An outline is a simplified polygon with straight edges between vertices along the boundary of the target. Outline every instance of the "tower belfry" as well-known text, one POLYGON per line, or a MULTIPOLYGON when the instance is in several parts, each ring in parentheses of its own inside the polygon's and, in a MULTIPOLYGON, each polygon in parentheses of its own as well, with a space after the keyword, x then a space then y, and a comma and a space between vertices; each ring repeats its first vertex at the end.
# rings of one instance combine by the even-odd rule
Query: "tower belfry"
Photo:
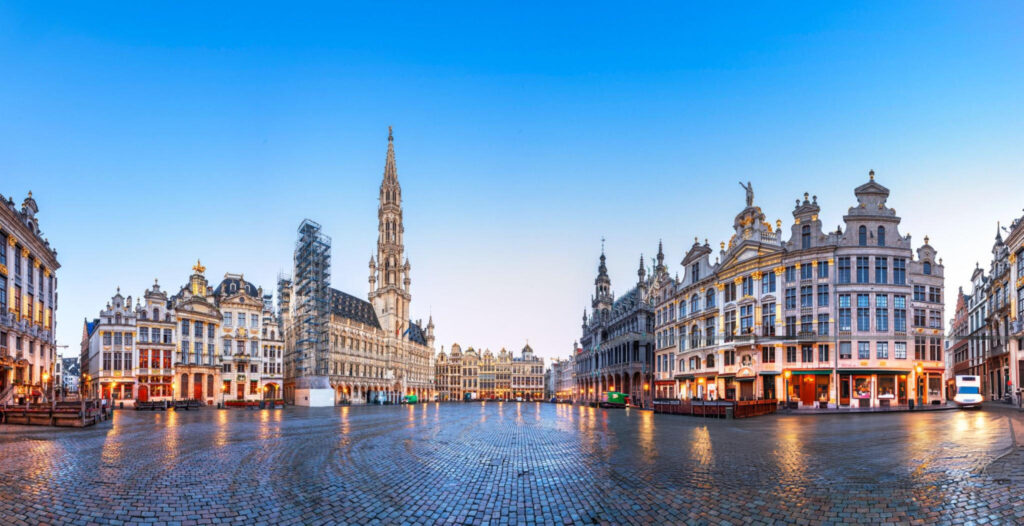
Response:
POLYGON ((373 305, 383 330, 388 334, 394 336, 401 336, 406 329, 409 320, 410 286, 410 264, 404 256, 404 231, 401 201, 401 188, 398 180, 394 149, 392 129, 389 125, 389 130, 385 166, 379 194, 377 255, 375 262, 371 257, 370 270, 370 289, 369 298, 373 305))

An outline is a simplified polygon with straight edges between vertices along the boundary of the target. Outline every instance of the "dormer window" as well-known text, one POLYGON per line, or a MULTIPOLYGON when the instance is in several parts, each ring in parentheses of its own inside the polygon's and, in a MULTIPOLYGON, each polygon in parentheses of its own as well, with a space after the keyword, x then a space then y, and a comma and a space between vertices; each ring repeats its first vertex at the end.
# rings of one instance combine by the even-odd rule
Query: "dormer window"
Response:
POLYGON ((877 242, 878 246, 884 247, 886 243, 886 238, 885 229, 882 225, 877 228, 877 242))
POLYGON ((867 230, 866 226, 861 225, 858 230, 858 242, 859 246, 867 246, 867 230))
POLYGON ((932 272, 931 263, 932 262, 926 261, 923 264, 923 273, 926 275, 931 275, 932 272))

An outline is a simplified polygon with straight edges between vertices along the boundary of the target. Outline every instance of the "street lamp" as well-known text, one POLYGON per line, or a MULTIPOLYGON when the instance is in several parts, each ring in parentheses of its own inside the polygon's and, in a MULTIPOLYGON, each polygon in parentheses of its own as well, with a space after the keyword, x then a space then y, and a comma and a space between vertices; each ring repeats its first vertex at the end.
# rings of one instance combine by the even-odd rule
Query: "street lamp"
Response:
POLYGON ((227 385, 223 384, 222 385, 222 390, 221 388, 222 394, 222 401, 221 406, 224 407, 225 399, 225 395, 227 391, 227 385))
POLYGON ((43 387, 43 392, 47 394, 47 398, 50 398, 49 390, 49 381, 50 377, 49 373, 44 371, 42 375, 43 387))
POLYGON ((783 370, 784 384, 784 389, 786 405, 787 409, 789 408, 790 394, 788 388, 788 383, 790 378, 792 374, 790 370, 783 370))
POLYGON ((924 369, 922 363, 917 363, 915 369, 917 376, 916 386, 917 396, 917 402, 919 406, 923 404, 924 379, 923 375, 924 369))

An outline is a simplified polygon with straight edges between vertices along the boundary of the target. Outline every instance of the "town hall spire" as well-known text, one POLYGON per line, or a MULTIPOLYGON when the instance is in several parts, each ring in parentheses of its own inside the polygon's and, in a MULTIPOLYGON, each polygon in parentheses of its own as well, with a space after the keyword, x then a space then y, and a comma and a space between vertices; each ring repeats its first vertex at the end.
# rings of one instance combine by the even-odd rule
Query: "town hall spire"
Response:
POLYGON ((371 275, 370 282, 371 288, 370 297, 383 328, 391 335, 401 335, 407 328, 409 317, 409 304, 411 297, 409 290, 410 280, 410 266, 404 254, 404 236, 403 213, 401 203, 401 189, 398 179, 395 158, 393 132, 389 125, 388 140, 384 172, 380 188, 378 215, 379 221, 377 251, 375 266, 371 257, 371 272, 376 272, 376 279, 371 275))

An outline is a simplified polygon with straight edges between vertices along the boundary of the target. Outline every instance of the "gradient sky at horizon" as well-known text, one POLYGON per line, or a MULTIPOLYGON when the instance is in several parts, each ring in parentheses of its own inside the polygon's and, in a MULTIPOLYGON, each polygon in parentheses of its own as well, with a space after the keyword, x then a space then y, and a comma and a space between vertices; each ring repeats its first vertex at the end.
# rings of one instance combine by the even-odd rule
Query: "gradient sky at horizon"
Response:
POLYGON ((58 339, 76 356, 83 318, 94 317, 118 287, 137 298, 154 279, 175 292, 199 257, 214 285, 225 272, 241 272, 268 290, 290 266, 296 228, 306 216, 320 222, 333 240, 333 286, 362 297, 367 291, 367 260, 375 252, 377 191, 383 168, 388 125, 393 125, 412 277, 413 317, 436 319, 438 344, 519 350, 527 340, 542 357, 566 356, 580 333, 580 318, 589 301, 603 236, 614 290, 622 294, 634 284, 640 255, 652 256, 662 238, 673 274, 693 239, 726 240, 745 196, 736 181, 751 181, 765 214, 791 224, 792 202, 806 191, 817 195, 826 227, 837 226, 870 168, 892 192, 889 201, 917 246, 927 233, 946 265, 948 319, 957 286, 966 285, 976 261, 987 266, 997 224, 1021 216, 1024 145, 1024 7, 1017 3, 845 2, 682 7, 670 2, 625 12, 621 3, 438 6, 404 2, 276 7, 254 4, 127 4, 111 6, 14 2, 0 4, 0 192, 20 202, 30 189, 39 203, 41 228, 60 253, 58 339))

